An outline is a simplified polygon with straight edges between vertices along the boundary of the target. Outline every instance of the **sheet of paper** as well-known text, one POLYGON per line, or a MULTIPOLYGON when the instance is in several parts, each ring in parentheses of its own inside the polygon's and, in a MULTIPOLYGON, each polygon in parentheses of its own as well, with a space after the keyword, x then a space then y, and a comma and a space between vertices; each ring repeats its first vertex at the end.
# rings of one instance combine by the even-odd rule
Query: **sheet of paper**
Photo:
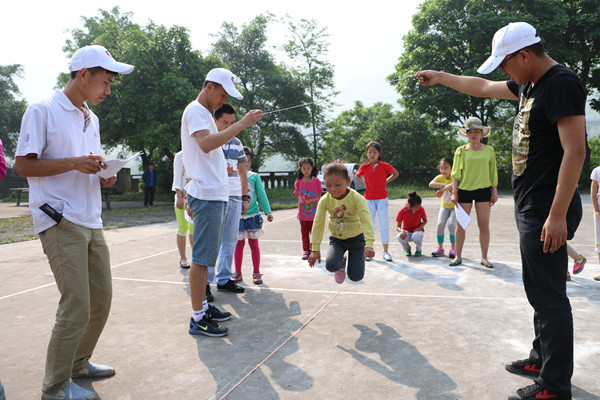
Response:
POLYGON ((466 230, 468 225, 472 222, 472 219, 460 205, 461 204, 456 204, 456 215, 457 221, 464 230, 466 230))
POLYGON ((130 161, 134 158, 139 156, 143 153, 140 151, 132 156, 126 160, 117 160, 119 159, 108 160, 104 162, 108 168, 102 169, 96 174, 102 178, 107 179, 111 178, 113 176, 130 161))

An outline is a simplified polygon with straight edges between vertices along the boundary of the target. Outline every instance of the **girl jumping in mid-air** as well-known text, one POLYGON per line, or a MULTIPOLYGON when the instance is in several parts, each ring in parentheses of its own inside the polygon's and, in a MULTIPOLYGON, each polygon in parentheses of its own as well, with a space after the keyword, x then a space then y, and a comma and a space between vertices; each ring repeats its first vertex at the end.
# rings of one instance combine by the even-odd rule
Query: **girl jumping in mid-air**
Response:
POLYGON ((346 260, 348 278, 353 281, 359 281, 364 277, 365 257, 372 257, 376 254, 373 249, 374 235, 371 217, 364 197, 353 189, 347 188, 350 184, 350 178, 346 166, 341 163, 334 163, 324 166, 323 171, 323 178, 328 192, 318 203, 311 239, 312 251, 308 260, 309 266, 313 267, 317 261, 321 261, 320 249, 327 213, 329 213, 330 246, 326 259, 326 269, 334 273, 335 281, 340 284, 344 282, 346 275, 346 260), (348 256, 344 256, 347 250, 348 256))
POLYGON ((254 157, 253 151, 248 147, 244 145, 244 151, 247 159, 248 167, 248 187, 251 198, 247 212, 240 218, 239 227, 238 241, 235 248, 234 255, 235 268, 236 270, 231 279, 236 282, 242 281, 242 274, 241 269, 243 258, 243 251, 245 244, 247 238, 252 255, 253 271, 253 284, 263 284, 262 275, 260 272, 260 250, 258 242, 263 223, 263 219, 259 211, 259 203, 266 215, 268 221, 272 223, 273 217, 268 199, 259 175, 249 170, 251 164, 254 157))
POLYGON ((294 193, 298 198, 298 212, 297 217, 300 222, 302 239, 303 251, 302 259, 307 260, 310 255, 310 235, 312 230, 313 222, 318 202, 320 198, 322 190, 321 182, 317 177, 318 172, 312 159, 306 157, 299 160, 299 168, 297 176, 294 186, 294 193))
POLYGON ((444 251, 443 245, 444 239, 444 230, 447 222, 450 241, 450 246, 449 257, 456 257, 455 242, 456 220, 455 205, 451 202, 452 190, 452 179, 451 174, 453 162, 452 158, 442 158, 439 163, 439 167, 440 175, 438 175, 429 183, 429 187, 439 189, 436 193, 437 197, 442 199, 438 216, 437 231, 437 238, 438 246, 431 254, 435 257, 444 256, 444 251))
MULTIPOLYGON (((379 142, 371 141, 366 146, 366 153, 368 161, 360 166, 356 174, 357 179, 361 182, 365 183, 366 188, 364 196, 367 202, 372 218, 373 228, 376 223, 376 217, 379 221, 380 236, 383 246, 383 258, 387 261, 392 261, 392 258, 388 251, 389 241, 388 195, 386 185, 397 178, 399 175, 398 171, 388 163, 381 161, 381 148, 379 142)), ((369 257, 367 261, 372 260, 369 257)))

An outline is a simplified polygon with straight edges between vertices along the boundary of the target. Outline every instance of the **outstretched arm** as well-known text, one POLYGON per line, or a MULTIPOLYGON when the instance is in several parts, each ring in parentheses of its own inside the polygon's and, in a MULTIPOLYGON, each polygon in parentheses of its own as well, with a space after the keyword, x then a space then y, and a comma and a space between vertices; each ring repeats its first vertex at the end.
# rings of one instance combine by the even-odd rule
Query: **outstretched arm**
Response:
POLYGON ((482 97, 487 97, 511 100, 516 100, 517 98, 508 88, 506 81, 493 81, 477 77, 467 76, 455 75, 440 71, 426 70, 416 72, 416 76, 421 84, 427 86, 431 86, 436 84, 440 84, 461 92, 471 96, 482 97))

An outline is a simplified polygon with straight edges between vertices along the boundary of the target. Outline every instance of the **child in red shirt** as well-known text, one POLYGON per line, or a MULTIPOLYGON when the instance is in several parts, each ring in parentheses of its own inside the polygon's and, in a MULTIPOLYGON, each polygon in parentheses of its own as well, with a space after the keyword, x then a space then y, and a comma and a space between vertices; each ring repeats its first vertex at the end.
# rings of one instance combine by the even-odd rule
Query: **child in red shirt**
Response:
POLYGON ((422 246, 424 235, 424 227, 427 222, 427 216, 425 211, 421 204, 423 199, 414 191, 410 191, 406 206, 399 211, 396 218, 398 235, 397 238, 404 248, 406 256, 411 256, 411 248, 408 241, 413 241, 417 247, 414 256, 421 256, 422 252, 422 246))
MULTIPOLYGON (((364 196, 366 200, 372 217, 373 227, 375 228, 376 219, 379 219, 379 223, 380 235, 383 246, 383 257, 385 261, 392 261, 392 258, 388 251, 389 239, 388 193, 386 187, 387 183, 391 182, 399 176, 398 171, 388 163, 381 161, 381 148, 379 142, 371 141, 366 146, 366 153, 368 161, 360 166, 356 174, 357 179, 361 182, 365 183, 366 188, 364 196)), ((367 257, 367 261, 372 260, 367 257)))

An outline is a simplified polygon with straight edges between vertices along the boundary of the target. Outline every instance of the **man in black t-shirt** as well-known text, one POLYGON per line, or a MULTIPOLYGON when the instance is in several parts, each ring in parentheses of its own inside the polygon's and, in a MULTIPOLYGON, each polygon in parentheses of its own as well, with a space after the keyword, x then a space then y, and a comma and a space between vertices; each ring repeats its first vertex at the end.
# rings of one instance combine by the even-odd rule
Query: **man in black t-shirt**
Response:
POLYGON ((576 187, 585 157, 585 90, 574 73, 548 56, 535 29, 525 22, 510 23, 496 32, 492 45, 492 54, 477 71, 485 75, 499 67, 511 80, 499 82, 475 77, 452 75, 444 72, 427 70, 418 72, 416 76, 423 85, 441 84, 472 96, 519 100, 519 108, 513 124, 513 186, 517 227, 519 231, 524 286, 528 300, 534 309, 534 326, 535 338, 528 358, 507 364, 505 369, 514 373, 535 377, 535 383, 519 390, 508 397, 515 400, 524 399, 549 398, 556 400, 571 399, 571 378, 573 371, 573 321, 570 303, 566 293, 566 277, 568 265, 566 240, 572 238, 582 216, 581 201, 576 187))

